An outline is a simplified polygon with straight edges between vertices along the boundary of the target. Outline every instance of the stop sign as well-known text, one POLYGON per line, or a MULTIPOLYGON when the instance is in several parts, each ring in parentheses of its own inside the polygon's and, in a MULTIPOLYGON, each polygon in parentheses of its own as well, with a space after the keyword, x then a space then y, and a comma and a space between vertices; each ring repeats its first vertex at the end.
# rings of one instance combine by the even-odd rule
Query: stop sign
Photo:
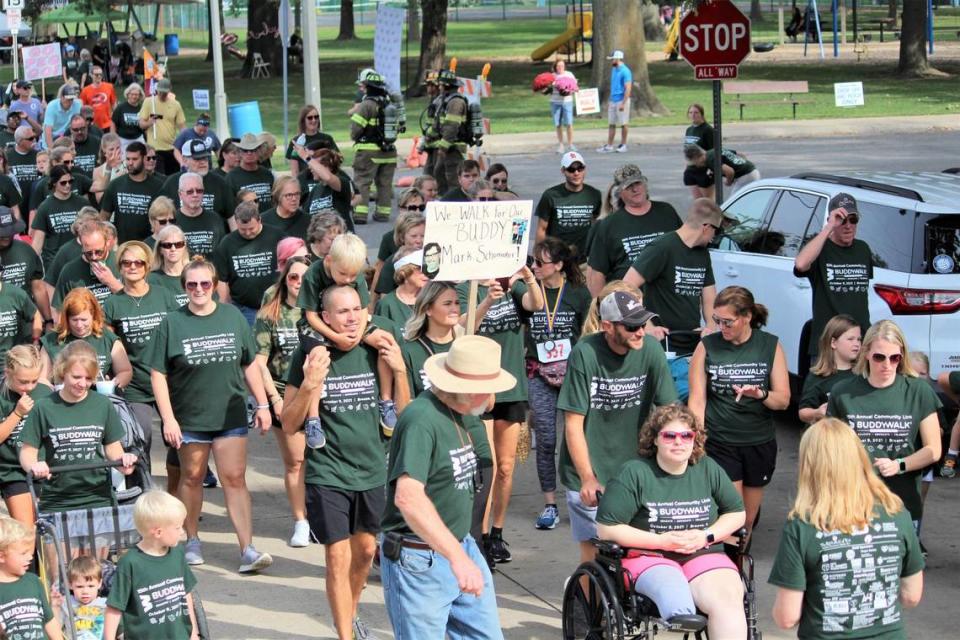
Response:
POLYGON ((705 0, 695 9, 683 16, 681 20, 679 41, 680 53, 688 63, 694 67, 696 80, 714 80, 736 78, 739 64, 750 54, 750 20, 729 0, 705 0))

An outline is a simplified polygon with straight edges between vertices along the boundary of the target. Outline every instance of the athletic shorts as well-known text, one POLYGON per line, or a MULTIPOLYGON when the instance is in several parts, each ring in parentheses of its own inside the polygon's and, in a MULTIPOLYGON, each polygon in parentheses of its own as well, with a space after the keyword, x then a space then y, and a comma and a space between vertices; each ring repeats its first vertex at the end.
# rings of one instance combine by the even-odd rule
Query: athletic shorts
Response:
POLYGON ((777 448, 776 440, 772 440, 766 443, 758 445, 731 445, 717 442, 708 437, 706 444, 706 453, 725 470, 732 482, 742 481, 745 487, 763 487, 770 483, 776 466, 777 448))
POLYGON ((247 437, 249 429, 246 425, 217 431, 205 431, 201 432, 195 431, 182 431, 182 444, 211 444, 217 439, 235 437, 247 437))
POLYGON ((621 101, 617 102, 610 101, 608 108, 608 122, 609 126, 628 126, 630 117, 630 98, 625 98, 621 101), (622 112, 618 109, 622 104, 624 108, 622 112))
POLYGON ((495 404, 491 410, 483 415, 483 419, 490 420, 499 420, 511 423, 525 422, 528 405, 527 401, 515 401, 513 402, 499 402, 495 404))
POLYGON ((715 569, 730 569, 737 571, 736 565, 724 552, 709 552, 694 557, 681 564, 673 560, 658 555, 640 555, 622 560, 622 565, 625 571, 629 573, 634 582, 645 571, 656 566, 665 565, 674 567, 681 571, 687 580, 689 582, 702 574, 715 569))
POLYGON ((385 488, 379 487, 365 491, 352 491, 311 484, 306 484, 306 504, 308 520, 313 534, 320 544, 328 545, 347 539, 357 532, 375 534, 380 531, 380 522, 386 501, 385 488))
POLYGON ((571 527, 571 533, 575 542, 588 542, 593 538, 598 537, 596 522, 597 507, 588 507, 582 503, 579 491, 566 490, 566 497, 571 527))
POLYGON ((24 481, 11 481, 1 484, 0 485, 0 497, 7 499, 20 495, 29 493, 29 489, 27 483, 24 481))

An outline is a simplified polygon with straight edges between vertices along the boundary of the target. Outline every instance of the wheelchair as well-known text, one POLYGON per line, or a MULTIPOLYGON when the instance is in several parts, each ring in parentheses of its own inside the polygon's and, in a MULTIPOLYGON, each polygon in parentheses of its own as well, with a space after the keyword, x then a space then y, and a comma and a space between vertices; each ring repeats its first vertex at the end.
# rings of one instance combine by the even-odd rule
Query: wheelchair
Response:
MULTIPOLYGON (((590 540, 597 549, 596 559, 580 565, 567 581, 562 606, 562 637, 567 640, 651 640, 660 632, 679 633, 686 640, 692 636, 696 640, 707 640, 706 617, 700 614, 675 616, 669 622, 661 618, 654 602, 633 589, 633 576, 623 568, 622 563, 630 550, 615 543, 594 538, 590 540)), ((762 640, 762 634, 758 627, 758 616, 755 598, 754 561, 747 551, 746 531, 741 529, 735 562, 744 584, 744 607, 747 626, 747 640, 762 640)))

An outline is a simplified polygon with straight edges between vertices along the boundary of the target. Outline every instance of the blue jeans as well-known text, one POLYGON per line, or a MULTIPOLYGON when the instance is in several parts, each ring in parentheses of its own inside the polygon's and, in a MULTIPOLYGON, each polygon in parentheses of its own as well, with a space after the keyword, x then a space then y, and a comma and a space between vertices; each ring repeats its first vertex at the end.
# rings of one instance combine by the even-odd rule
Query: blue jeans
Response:
POLYGON ((481 597, 462 593, 458 587, 458 582, 446 558, 435 551, 403 548, 400 559, 395 562, 381 555, 381 574, 386 606, 396 640, 443 640, 446 634, 452 640, 502 640, 503 636, 499 620, 492 578, 487 564, 474 539, 468 535, 461 544, 470 558, 482 571, 485 580, 481 597))
POLYGON ((259 309, 254 308, 246 306, 236 302, 231 303, 240 311, 251 327, 254 325, 256 319, 256 315, 259 309))

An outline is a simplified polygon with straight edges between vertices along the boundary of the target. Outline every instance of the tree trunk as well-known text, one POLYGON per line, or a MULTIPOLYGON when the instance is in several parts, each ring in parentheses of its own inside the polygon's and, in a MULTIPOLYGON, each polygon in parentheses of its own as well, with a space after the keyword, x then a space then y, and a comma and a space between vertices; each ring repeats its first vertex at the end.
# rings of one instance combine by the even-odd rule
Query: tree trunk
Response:
POLYGON ((894 23, 893 25, 895 28, 899 20, 898 13, 898 0, 888 0, 888 18, 893 19, 894 23))
POLYGON ((423 18, 422 23, 420 56, 416 73, 406 92, 407 96, 414 97, 425 95, 425 89, 423 85, 428 70, 445 68, 444 61, 447 38, 446 32, 447 20, 448 0, 421 0, 421 6, 423 18))
POLYGON ((660 20, 660 6, 653 2, 644 1, 641 6, 641 11, 643 18, 645 39, 648 41, 662 41, 665 37, 665 29, 660 20))
MULTIPOLYGON (((208 42, 207 53, 205 61, 208 62, 213 62, 213 44, 211 12, 211 7, 210 2, 207 2, 208 28, 208 42)), ((220 32, 221 34, 225 33, 224 22, 224 13, 222 4, 222 0, 218 0, 220 3, 220 10, 219 14, 220 32)))
POLYGON ((640 115, 663 115, 669 113, 656 96, 650 84, 646 55, 642 13, 640 5, 634 0, 593 0, 594 21, 593 30, 593 64, 591 84, 600 88, 601 97, 609 97, 610 65, 606 59, 616 48, 625 52, 624 63, 631 69, 634 83, 631 102, 633 113, 640 115))
POLYGON ((354 16, 354 5, 353 0, 341 0, 339 33, 337 37, 339 41, 356 39, 354 16))
POLYGON ((751 0, 750 15, 750 21, 758 21, 762 20, 763 16, 761 8, 761 0, 751 0))
POLYGON ((270 68, 271 74, 279 74, 282 67, 282 45, 279 32, 279 0, 248 0, 248 9, 247 55, 240 76, 246 78, 251 77, 253 69, 253 53, 259 53, 264 62, 271 64, 270 68))
POLYGON ((928 74, 931 70, 927 57, 927 5, 925 0, 904 0, 903 15, 899 53, 899 63, 898 70, 901 75, 912 76, 920 76, 928 74))
POLYGON ((414 42, 420 39, 420 4, 419 0, 408 0, 407 15, 407 41, 414 42))

